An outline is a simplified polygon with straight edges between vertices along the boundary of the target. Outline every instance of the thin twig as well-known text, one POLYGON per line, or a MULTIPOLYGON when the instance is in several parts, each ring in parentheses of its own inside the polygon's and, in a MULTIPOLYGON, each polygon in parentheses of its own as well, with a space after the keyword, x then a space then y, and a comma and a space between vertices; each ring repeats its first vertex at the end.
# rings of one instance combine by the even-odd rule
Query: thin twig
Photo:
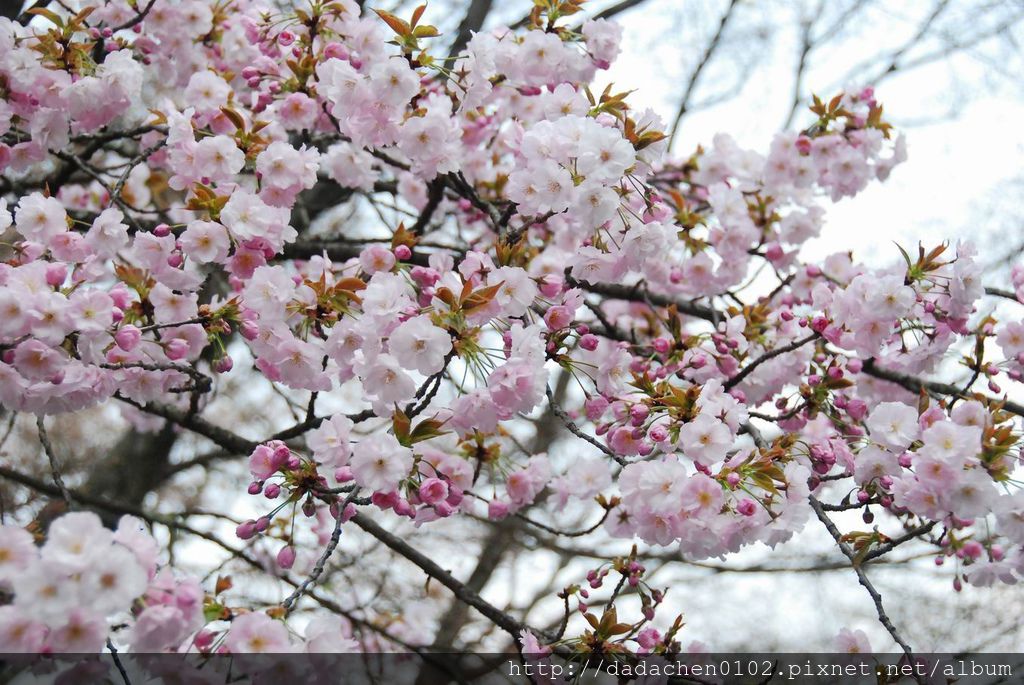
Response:
POLYGON ((333 554, 339 543, 343 525, 345 510, 356 497, 359 491, 358 487, 352 490, 340 507, 329 542, 307 578, 301 582, 291 594, 282 602, 282 606, 286 609, 286 613, 290 613, 294 605, 310 586, 315 583, 324 571, 327 562, 333 554))
POLYGON ((740 370, 740 372, 730 378, 723 384, 725 389, 728 390, 741 382, 751 373, 762 364, 776 357, 796 350, 808 343, 813 341, 818 337, 818 333, 813 333, 805 337, 794 341, 786 345, 774 349, 764 354, 740 370))
POLYGON ((64 482, 54 449, 47 433, 44 422, 44 418, 42 414, 36 416, 36 422, 40 441, 48 458, 51 469, 53 480, 67 506, 71 507, 73 503, 69 490, 64 482))
POLYGON ((121 661, 119 656, 118 651, 108 636, 106 641, 106 645, 110 653, 112 659, 123 680, 125 685, 131 685, 131 681, 124 666, 121 661))
MULTIPOLYGON (((861 565, 854 552, 843 542, 841 533, 823 509, 820 501, 815 496, 809 495, 809 502, 817 517, 826 528, 835 541, 842 553, 849 559, 861 585, 865 588, 873 600, 879 620, 906 655, 910 663, 913 663, 913 654, 910 646, 902 637, 885 611, 881 596, 867 577, 861 565)), ((918 682, 923 684, 923 680, 918 676, 918 682)))
POLYGON ((687 112, 698 81, 703 71, 712 58, 720 44, 722 36, 734 13, 739 0, 731 0, 722 16, 716 31, 709 41, 699 62, 691 73, 678 110, 673 122, 668 140, 668 147, 671 148, 679 128, 680 123, 687 112))
POLYGON ((621 465, 625 465, 625 460, 595 438, 586 433, 579 428, 569 416, 557 403, 554 398, 550 387, 546 387, 546 394, 551 408, 553 412, 563 423, 568 430, 578 437, 593 445, 621 465))
MULTIPOLYGON (((382 527, 364 514, 358 513, 350 519, 358 526, 387 546, 417 566, 431 577, 448 587, 459 600, 473 607, 499 627, 517 639, 520 632, 524 629, 530 629, 525 624, 486 601, 434 561, 382 527)), ((532 630, 534 633, 548 637, 543 631, 532 630)))

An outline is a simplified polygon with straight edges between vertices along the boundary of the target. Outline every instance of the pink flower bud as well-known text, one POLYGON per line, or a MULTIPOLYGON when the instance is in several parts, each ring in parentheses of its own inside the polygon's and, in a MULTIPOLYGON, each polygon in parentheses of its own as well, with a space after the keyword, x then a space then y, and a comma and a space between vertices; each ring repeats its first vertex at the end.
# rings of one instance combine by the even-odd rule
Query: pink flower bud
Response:
POLYGON ((415 511, 413 507, 407 500, 399 498, 396 502, 394 508, 395 513, 401 516, 405 516, 409 518, 414 518, 415 514, 415 511))
POLYGON ((396 258, 403 261, 408 260, 412 255, 412 251, 408 246, 404 245, 398 245, 393 251, 396 258))
POLYGON ((440 502, 434 505, 434 510, 437 515, 442 518, 446 518, 452 515, 455 512, 456 508, 447 502, 440 502))
POLYGON ((757 505, 751 498, 744 498, 737 504, 737 511, 744 516, 753 516, 757 510, 757 505))
POLYGON ((506 518, 510 512, 509 505, 506 503, 496 499, 490 501, 488 505, 488 517, 492 520, 500 520, 506 518))
POLYGON ((582 349, 589 351, 593 351, 597 349, 600 341, 597 336, 587 333, 580 338, 579 344, 582 349))
POLYGON ((198 632, 194 638, 193 643, 196 647, 198 649, 202 651, 208 649, 213 643, 216 636, 216 632, 205 630, 205 629, 198 632))
POLYGON ((171 360, 179 360, 185 358, 189 351, 189 345, 184 339, 178 338, 174 338, 167 343, 164 348, 165 355, 171 360))
POLYGON ((170 235, 171 231, 169 225, 165 223, 160 223, 155 226, 152 230, 153 235, 157 237, 165 237, 170 235))
POLYGON ((239 539, 246 540, 251 539, 256 533, 256 522, 251 520, 244 522, 236 527, 236 534, 239 539))
POLYGON ((434 505, 445 500, 448 495, 448 485, 445 481, 438 478, 428 478, 422 482, 418 491, 419 495, 423 502, 430 505, 434 505))
POLYGON ((259 334, 259 327, 255 321, 247 320, 243 320, 238 327, 239 333, 247 340, 255 340, 259 334))
POLYGON ((668 438, 668 430, 663 424, 657 424, 652 426, 648 434, 649 439, 656 443, 664 443, 668 438))
POLYGON ((135 326, 130 324, 126 324, 119 329, 115 334, 114 339, 118 347, 127 352, 132 350, 138 344, 141 339, 142 335, 141 331, 135 326))
POLYGON ((284 546, 279 552, 277 556, 277 563, 279 567, 286 570, 291 568, 294 564, 296 556, 294 548, 290 546, 284 546))
POLYGON ((858 421, 862 420, 867 413, 868 408, 865 402, 859 399, 854 399, 849 401, 847 408, 848 415, 853 419, 858 421))
POLYGON ((233 359, 228 354, 216 361, 214 365, 214 370, 218 373, 225 373, 230 372, 233 367, 233 359))
POLYGON ((49 263, 46 268, 45 277, 47 284, 53 287, 57 287, 64 283, 67 276, 67 266, 62 263, 49 263))
POLYGON ((604 397, 600 395, 596 395, 587 399, 584 404, 585 409, 585 413, 588 419, 592 421, 597 421, 602 416, 609 406, 608 400, 604 397))
POLYGON ((984 548, 982 544, 975 540, 969 540, 963 543, 962 550, 965 556, 974 559, 980 558, 984 553, 984 548))
POLYGON ((459 506, 464 498, 464 493, 462 489, 449 483, 449 493, 446 502, 453 507, 459 506))
POLYGON ((548 309, 544 316, 545 322, 549 330, 555 331, 560 330, 572 324, 573 312, 569 307, 562 305, 558 305, 548 309))
POLYGON ((342 43, 335 42, 325 45, 323 52, 324 59, 347 59, 350 55, 342 43))
POLYGON ((291 451, 284 443, 275 441, 266 445, 272 449, 271 463, 275 471, 276 470, 286 466, 292 456, 291 451))
POLYGON ((316 506, 315 502, 311 499, 307 499, 302 503, 301 510, 305 517, 309 518, 313 517, 316 513, 316 506))
POLYGON ((638 426, 642 424, 650 414, 650 408, 643 404, 633 404, 628 411, 634 426, 638 426))
POLYGON ((269 483, 264 489, 264 496, 268 499, 276 499, 280 495, 281 489, 280 485, 276 483, 269 483))
POLYGON ((563 287, 563 280, 558 276, 547 274, 540 280, 539 289, 542 295, 549 299, 553 299, 559 296, 563 287))
POLYGON ((371 494, 371 502, 376 506, 382 510, 386 510, 393 509, 396 505, 399 499, 398 492, 389 492, 377 491, 371 494))
POLYGON ((132 300, 131 294, 123 283, 119 283, 108 291, 108 295, 113 299, 114 306, 122 310, 126 310, 130 307, 132 300))

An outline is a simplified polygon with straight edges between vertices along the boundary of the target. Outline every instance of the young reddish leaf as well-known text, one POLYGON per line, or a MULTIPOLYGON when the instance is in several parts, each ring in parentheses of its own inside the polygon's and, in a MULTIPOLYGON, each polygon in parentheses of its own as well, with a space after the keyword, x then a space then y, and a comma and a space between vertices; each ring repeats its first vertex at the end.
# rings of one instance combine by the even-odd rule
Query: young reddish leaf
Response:
POLYGON ((410 26, 415 28, 427 7, 428 5, 424 4, 417 7, 414 11, 412 15, 410 26))
POLYGON ((221 107, 221 112, 230 120, 237 130, 241 131, 245 131, 245 123, 243 117, 235 109, 228 107, 221 107))
POLYGON ((395 15, 385 11, 375 9, 374 12, 398 35, 404 38, 409 36, 412 30, 409 24, 395 15))
POLYGON ((411 420, 396 404, 393 419, 393 429, 396 437, 401 444, 407 445, 409 440, 411 425, 411 420))
POLYGON ((487 306, 494 298, 504 282, 500 283, 480 289, 474 292, 462 301, 463 310, 467 313, 471 313, 476 310, 487 306))
POLYGON ((225 591, 230 590, 233 586, 232 576, 218 576, 215 586, 215 594, 220 594, 225 591))

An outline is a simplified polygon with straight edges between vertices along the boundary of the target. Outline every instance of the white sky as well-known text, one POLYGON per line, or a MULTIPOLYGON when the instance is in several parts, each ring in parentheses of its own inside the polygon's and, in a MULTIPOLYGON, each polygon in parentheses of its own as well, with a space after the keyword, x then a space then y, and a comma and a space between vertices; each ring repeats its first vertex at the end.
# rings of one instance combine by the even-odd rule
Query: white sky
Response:
MULTIPOLYGON (((909 158, 884 184, 874 183, 860 195, 828 207, 826 229, 803 253, 809 258, 822 257, 838 250, 852 249, 864 259, 898 259, 893 239, 911 247, 919 240, 935 242, 975 236, 989 221, 985 208, 1004 183, 1018 176, 1024 147, 1024 103, 1018 83, 994 78, 991 67, 969 55, 961 55, 947 62, 920 67, 882 82, 876 92, 889 120, 907 135, 909 158), (957 116, 944 116, 957 109, 957 116)), ((623 53, 608 74, 599 75, 600 83, 610 80, 622 89, 637 89, 629 98, 634 105, 653 107, 670 123, 684 87, 682 62, 691 65, 703 49, 703 43, 681 47, 672 35, 681 35, 677 17, 688 13, 679 2, 652 0, 642 9, 620 15, 624 30, 623 53)), ((697 144, 709 144, 715 132, 728 131, 742 145, 764 152, 784 120, 791 96, 797 36, 784 34, 771 38, 771 48, 757 58, 756 78, 752 78, 739 96, 718 106, 686 115, 674 148, 678 154, 688 154, 697 144)), ((896 5, 905 11, 908 21, 873 24, 867 36, 841 43, 841 48, 820 57, 824 66, 809 70, 805 86, 824 97, 833 95, 850 68, 901 44, 916 25, 910 19, 932 3, 913 0, 896 5)), ((713 94, 735 77, 726 70, 705 69, 700 85, 713 94)), ((686 3, 711 8, 703 22, 717 19, 720 2, 686 3)), ((794 128, 806 124, 811 116, 803 106, 794 122, 794 128)), ((811 64, 819 63, 818 53, 812 53, 811 64)), ((723 52, 737 47, 723 43, 723 52)))

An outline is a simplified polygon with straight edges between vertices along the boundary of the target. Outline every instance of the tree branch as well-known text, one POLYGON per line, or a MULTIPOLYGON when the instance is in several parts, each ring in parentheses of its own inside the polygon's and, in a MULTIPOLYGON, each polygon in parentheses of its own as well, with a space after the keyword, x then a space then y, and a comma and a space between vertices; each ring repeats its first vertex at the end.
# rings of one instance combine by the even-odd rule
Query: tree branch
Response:
POLYGON ((730 0, 729 4, 719 22, 717 29, 707 44, 699 62, 691 73, 678 110, 673 122, 668 140, 668 148, 671 149, 680 124, 688 109, 697 84, 703 71, 712 58, 720 44, 722 36, 734 13, 739 0, 730 0))
MULTIPOLYGON (((820 502, 814 495, 809 495, 809 502, 817 517, 826 528, 835 541, 842 553, 849 559, 861 585, 866 589, 873 601, 879 620, 903 651, 911 663, 913 662, 913 654, 909 645, 902 637, 885 611, 881 596, 867 577, 854 553, 842 540, 842 534, 824 511, 820 502)), ((922 681, 918 676, 918 683, 922 681)))
POLYGON ((449 50, 449 54, 453 57, 458 56, 465 48, 471 38, 473 33, 481 30, 492 8, 493 0, 471 0, 464 16, 458 27, 455 39, 449 50))
POLYGON ((473 607, 499 627, 516 639, 521 631, 528 626, 489 603, 435 562, 363 514, 357 513, 351 520, 358 526, 391 549, 410 561, 430 576, 446 586, 461 601, 473 607))

